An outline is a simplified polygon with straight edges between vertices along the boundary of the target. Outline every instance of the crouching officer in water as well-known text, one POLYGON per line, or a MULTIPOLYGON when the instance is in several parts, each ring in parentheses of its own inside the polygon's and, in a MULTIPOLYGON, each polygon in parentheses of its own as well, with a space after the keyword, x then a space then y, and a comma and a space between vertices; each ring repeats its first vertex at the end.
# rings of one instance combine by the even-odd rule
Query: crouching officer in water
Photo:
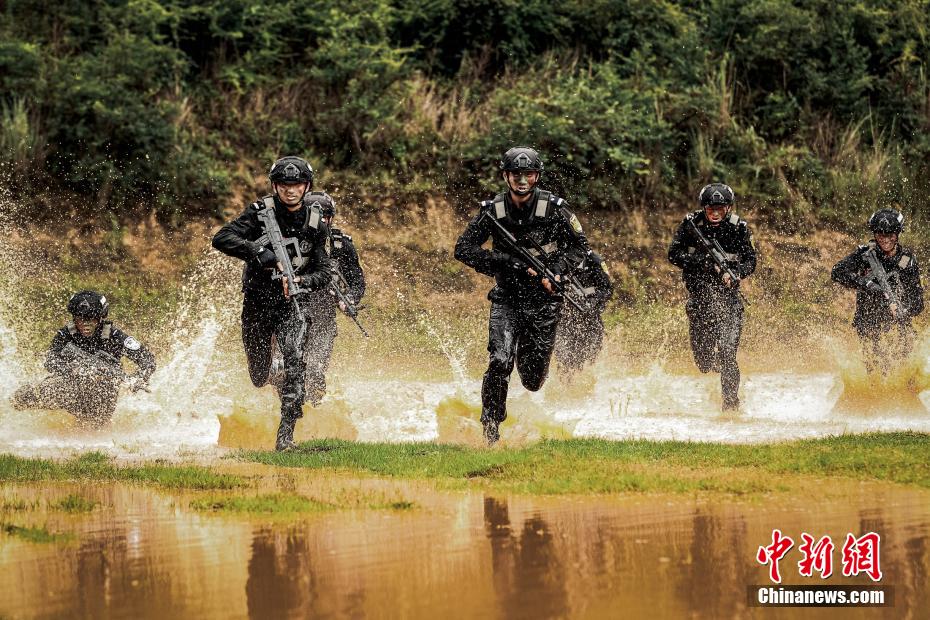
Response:
POLYGON ((546 379, 561 314, 563 301, 552 282, 514 255, 495 222, 515 237, 517 244, 531 255, 543 260, 559 284, 563 275, 568 275, 571 266, 579 264, 589 249, 577 219, 566 207, 565 200, 536 187, 544 167, 535 149, 516 146, 505 153, 498 166, 508 189, 492 199, 481 203, 478 215, 470 221, 455 245, 455 257, 478 272, 495 278, 496 284, 488 294, 491 305, 489 325, 489 365, 482 384, 482 423, 486 440, 493 445, 499 438, 499 424, 505 420, 509 379, 515 363, 523 386, 530 391, 539 390, 546 379), (493 241, 490 250, 481 247, 489 238, 493 241))
POLYGON ((333 275, 331 286, 309 295, 314 323, 309 335, 305 355, 306 365, 306 385, 307 399, 315 406, 322 400, 326 390, 326 376, 337 332, 336 319, 336 308, 345 313, 355 312, 365 292, 366 286, 364 273, 360 265, 359 257, 351 237, 332 225, 336 210, 333 198, 325 192, 312 192, 304 196, 304 203, 309 209, 319 211, 329 231, 328 248, 333 275), (339 286, 349 303, 337 299, 332 290, 333 286, 339 286))
POLYGON ((866 245, 862 245, 834 266, 831 276, 834 281, 856 290, 856 308, 853 322, 862 344, 867 369, 871 372, 878 368, 886 373, 893 361, 905 359, 911 351, 915 335, 911 323, 911 318, 920 314, 925 307, 918 263, 913 251, 899 244, 899 236, 903 229, 904 217, 899 211, 889 208, 877 210, 869 219, 868 226, 875 237, 866 245), (897 343, 891 330, 897 326, 897 343))
POLYGON ((699 192, 699 203, 702 209, 688 215, 676 231, 668 253, 669 261, 683 270, 683 278, 688 294, 686 309, 689 325, 690 343, 695 361, 701 373, 720 372, 723 411, 733 411, 739 407, 740 371, 737 362, 737 352, 742 331, 744 307, 738 288, 741 280, 754 272, 757 260, 751 232, 746 222, 731 212, 735 194, 726 184, 715 183, 706 186, 699 192))
POLYGON ((589 251, 580 265, 576 267, 574 272, 583 289, 590 311, 584 313, 569 303, 564 305, 556 340, 555 355, 561 373, 567 378, 595 359, 602 348, 604 329, 602 315, 613 294, 613 287, 605 264, 598 253, 589 251))
POLYGON ((22 386, 13 394, 12 403, 15 409, 64 409, 89 426, 98 427, 109 422, 115 409, 120 386, 126 383, 133 392, 147 388, 147 381, 156 368, 154 356, 148 348, 107 321, 109 303, 103 295, 93 291, 85 290, 74 294, 66 307, 74 319, 56 333, 46 355, 45 368, 52 374, 41 382, 22 386), (128 375, 123 371, 120 360, 124 355, 139 367, 136 373, 128 375))
POLYGON ((278 389, 281 400, 281 419, 275 446, 278 451, 294 448, 293 436, 296 422, 303 414, 302 409, 305 399, 305 346, 311 323, 311 311, 308 295, 291 296, 286 278, 278 276, 284 269, 272 248, 267 221, 276 222, 301 289, 312 291, 324 289, 331 281, 330 263, 326 250, 327 229, 320 212, 305 205, 302 198, 312 188, 313 172, 308 162, 298 157, 290 156, 274 161, 269 174, 274 193, 250 204, 239 217, 223 226, 213 238, 213 248, 244 261, 243 282, 242 337, 251 380, 257 388, 269 383, 274 347, 279 349, 283 359, 283 377, 278 389))

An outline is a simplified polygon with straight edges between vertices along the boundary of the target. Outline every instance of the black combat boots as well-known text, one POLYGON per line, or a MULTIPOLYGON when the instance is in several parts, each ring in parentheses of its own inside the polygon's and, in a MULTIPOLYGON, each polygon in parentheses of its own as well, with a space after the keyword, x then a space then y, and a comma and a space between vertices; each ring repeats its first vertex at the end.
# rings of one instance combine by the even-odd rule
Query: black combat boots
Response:
POLYGON ((293 439, 296 422, 296 419, 282 417, 277 433, 275 451, 288 451, 298 448, 293 439))

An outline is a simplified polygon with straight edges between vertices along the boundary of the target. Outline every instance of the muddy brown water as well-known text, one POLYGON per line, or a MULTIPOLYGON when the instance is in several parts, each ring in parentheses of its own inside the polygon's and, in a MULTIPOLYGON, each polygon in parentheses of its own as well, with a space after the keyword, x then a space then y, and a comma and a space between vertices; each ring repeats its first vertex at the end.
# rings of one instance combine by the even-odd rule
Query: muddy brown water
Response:
MULTIPOLYGON (((350 510, 277 518, 206 514, 190 509, 191 494, 176 494, 121 484, 6 486, 0 490, 0 521, 73 534, 69 542, 34 543, 0 532, 0 617, 178 618, 443 617, 581 617, 732 618, 737 617, 923 618, 930 607, 930 491, 895 486, 846 482, 815 497, 762 496, 748 500, 697 500, 682 496, 531 498, 470 492, 417 495, 417 507, 411 510, 350 510), (771 542, 771 530, 776 527, 799 541, 801 532, 842 540, 847 533, 881 532, 882 585, 894 586, 894 607, 876 609, 761 609, 747 606, 747 585, 767 583, 767 569, 754 560, 757 547, 771 542), (48 507, 70 493, 100 502, 91 513, 65 514, 48 507)), ((815 584, 821 581, 798 576, 796 548, 780 563, 786 583, 815 584)), ((824 584, 871 584, 867 578, 830 577, 824 584)), ((841 541, 833 558, 839 574, 841 541)))

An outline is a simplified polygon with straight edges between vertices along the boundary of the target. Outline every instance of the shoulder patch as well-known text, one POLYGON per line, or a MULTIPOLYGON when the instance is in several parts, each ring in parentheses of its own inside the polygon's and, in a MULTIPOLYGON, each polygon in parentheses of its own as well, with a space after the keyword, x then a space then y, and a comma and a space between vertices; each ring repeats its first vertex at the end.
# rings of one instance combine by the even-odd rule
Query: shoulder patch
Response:
POLYGON ((579 234, 583 232, 582 226, 581 226, 580 222, 575 214, 571 214, 569 219, 569 223, 572 228, 575 232, 579 234))
POLYGON ((898 264, 901 269, 906 269, 910 264, 912 259, 909 255, 905 254, 899 260, 898 264))
POLYGON ((606 263, 606 261, 600 261, 600 266, 605 275, 610 276, 606 263))
POLYGON ((139 350, 141 347, 141 343, 133 338, 134 337, 128 336, 122 345, 128 350, 133 351, 139 350))

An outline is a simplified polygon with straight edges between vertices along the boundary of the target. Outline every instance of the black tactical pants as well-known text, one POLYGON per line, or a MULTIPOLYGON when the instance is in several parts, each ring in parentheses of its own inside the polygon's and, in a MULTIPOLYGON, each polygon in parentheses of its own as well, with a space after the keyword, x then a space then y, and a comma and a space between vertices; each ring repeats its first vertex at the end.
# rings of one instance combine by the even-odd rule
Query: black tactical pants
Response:
POLYGON ((283 358, 284 376, 279 390, 282 418, 292 420, 302 417, 302 407, 305 397, 305 364, 304 355, 306 341, 311 329, 311 322, 307 306, 301 302, 299 315, 293 301, 280 297, 271 297, 248 291, 244 297, 242 315, 242 337, 251 380, 257 388, 269 383, 274 347, 278 348, 283 358), (301 314, 306 322, 306 329, 302 329, 301 314))
POLYGON ((111 419, 116 407, 119 383, 110 379, 89 377, 80 377, 72 375, 50 375, 39 383, 22 385, 13 395, 11 401, 14 409, 63 409, 83 423, 93 427, 106 425, 111 419))
POLYGON ((546 379, 561 314, 562 301, 555 301, 541 305, 522 307, 492 301, 489 325, 489 366, 484 376, 482 387, 482 418, 503 422, 506 418, 506 401, 510 376, 515 364, 524 387, 531 391, 539 390, 546 379))
POLYGON ((570 372, 578 371, 586 364, 593 361, 601 350, 604 336, 604 325, 599 313, 582 313, 566 303, 562 312, 562 316, 557 333, 555 355, 561 369, 570 372))
POLYGON ((887 373, 896 364, 906 359, 911 353, 916 334, 908 319, 904 324, 893 323, 857 324, 856 328, 863 351, 864 363, 869 374, 876 371, 887 373))
POLYGON ((736 407, 739 403, 738 391, 740 382, 740 372, 737 362, 737 352, 740 340, 743 322, 743 306, 736 294, 699 297, 693 297, 686 303, 686 311, 689 321, 690 343, 695 361, 702 374, 711 371, 720 372, 723 404, 724 408, 736 407))
POLYGON ((334 343, 337 333, 335 307, 331 296, 326 292, 320 301, 328 305, 328 307, 315 304, 313 313, 314 323, 310 331, 305 349, 304 358, 306 365, 306 374, 305 383, 307 400, 314 406, 320 403, 326 392, 326 376, 333 351, 334 343))

